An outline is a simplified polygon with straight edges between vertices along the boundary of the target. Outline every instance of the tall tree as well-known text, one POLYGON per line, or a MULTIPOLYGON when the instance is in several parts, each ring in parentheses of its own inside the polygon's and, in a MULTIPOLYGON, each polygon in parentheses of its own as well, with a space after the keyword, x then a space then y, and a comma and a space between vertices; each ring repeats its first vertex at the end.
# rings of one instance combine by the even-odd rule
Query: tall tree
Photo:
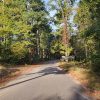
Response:
POLYGON ((63 44, 66 44, 64 45, 69 44, 69 39, 68 26, 68 20, 70 12, 70 2, 69 2, 65 0, 50 0, 51 8, 51 9, 56 10, 55 18, 56 16, 55 20, 56 24, 61 25, 62 23, 63 29, 62 36, 62 40, 63 44))
POLYGON ((25 20, 24 16, 26 13, 25 5, 25 1, 21 0, 20 1, 18 0, 3 0, 1 1, 0 2, 0 9, 1 7, 0 12, 0 39, 2 48, 1 51, 2 53, 1 54, 4 59, 11 59, 9 58, 10 56, 8 52, 9 50, 9 52, 11 51, 10 47, 13 43, 14 45, 14 41, 12 40, 15 40, 15 38, 18 39, 22 33, 24 37, 27 33, 28 33, 30 29, 29 25, 26 24, 26 20, 25 20), (3 56, 2 54, 3 52, 3 56), (5 57, 4 55, 5 53, 5 57))
POLYGON ((27 58, 29 58, 25 56, 29 56, 30 62, 33 61, 33 57, 37 59, 44 58, 44 56, 48 50, 48 45, 49 45, 48 41, 51 30, 50 25, 49 26, 47 15, 48 17, 48 13, 46 10, 44 2, 41 0, 7 0, 3 0, 1 1, 0 2, 0 39, 0 58, 8 61, 9 60, 15 60, 15 62, 20 61, 26 57, 27 58), (42 56, 43 53, 43 58, 42 56))
MULTIPOLYGON (((47 19, 48 13, 46 10, 44 2, 40 0, 29 0, 27 4, 28 4, 29 22, 28 20, 29 24, 31 24, 32 28, 30 34, 32 36, 33 36, 33 40, 30 42, 34 42, 33 43, 34 46, 33 46, 35 53, 34 55, 36 59, 37 56, 38 59, 43 58, 44 58, 44 56, 47 51, 46 51, 48 44, 45 43, 48 43, 48 39, 50 31, 51 31, 50 26, 48 22, 48 17, 47 19)), ((32 39, 32 37, 30 38, 32 39)))
POLYGON ((77 10, 77 13, 75 17, 75 22, 78 26, 78 32, 77 36, 80 40, 80 42, 83 46, 84 51, 86 56, 85 57, 86 60, 90 61, 93 67, 92 68, 93 70, 97 72, 97 71, 100 72, 99 68, 100 60, 100 53, 99 55, 100 47, 100 33, 99 35, 100 31, 99 29, 100 27, 100 17, 99 19, 100 13, 100 1, 98 0, 93 1, 95 0, 81 0, 79 4, 79 6, 77 10))

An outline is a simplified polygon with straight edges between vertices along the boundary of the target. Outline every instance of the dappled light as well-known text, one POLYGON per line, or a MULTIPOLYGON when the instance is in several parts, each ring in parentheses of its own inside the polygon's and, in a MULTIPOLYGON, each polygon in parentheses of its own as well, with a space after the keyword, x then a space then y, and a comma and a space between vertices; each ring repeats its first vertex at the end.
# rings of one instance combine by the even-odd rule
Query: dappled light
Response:
MULTIPOLYGON (((9 82, 16 81, 18 77, 22 81, 13 84, 8 87, 13 86, 29 83, 27 82, 41 80, 42 78, 56 76, 56 77, 63 76, 65 77, 65 80, 67 80, 66 75, 70 75, 74 79, 80 82, 83 86, 87 88, 86 94, 93 97, 95 99, 99 100, 100 98, 100 41, 100 0, 0 0, 0 86, 6 86, 9 82), (27 79, 23 81, 23 77, 27 79), (39 70, 36 72, 32 70, 39 70), (40 76, 34 76, 38 74, 40 76)), ((62 96, 53 94, 54 95, 45 99, 47 100, 62 100, 62 96)), ((81 96, 77 93, 74 93, 72 98, 68 98, 64 100, 80 100, 81 96)), ((34 100, 42 100, 40 95, 34 100)), ((70 81, 65 84, 68 85, 70 81)), ((81 99, 83 100, 87 100, 87 99, 81 99)))

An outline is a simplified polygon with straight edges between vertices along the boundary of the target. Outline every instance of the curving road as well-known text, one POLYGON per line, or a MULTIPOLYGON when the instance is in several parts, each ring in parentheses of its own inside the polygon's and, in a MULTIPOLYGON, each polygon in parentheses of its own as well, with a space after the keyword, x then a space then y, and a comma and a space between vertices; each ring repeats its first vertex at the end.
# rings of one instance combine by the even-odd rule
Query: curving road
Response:
POLYGON ((90 100, 87 97, 82 94, 83 90, 82 86, 81 86, 74 82, 72 78, 61 70, 61 69, 57 67, 56 61, 52 61, 41 65, 40 67, 36 68, 34 68, 31 72, 19 77, 19 78, 7 84, 6 87, 0 89, 0 100, 90 100))

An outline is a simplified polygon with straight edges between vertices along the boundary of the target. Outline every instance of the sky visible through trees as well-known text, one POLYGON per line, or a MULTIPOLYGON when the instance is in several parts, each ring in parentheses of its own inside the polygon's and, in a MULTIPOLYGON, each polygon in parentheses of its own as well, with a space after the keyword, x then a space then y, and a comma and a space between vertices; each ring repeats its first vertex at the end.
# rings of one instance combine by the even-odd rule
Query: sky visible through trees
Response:
POLYGON ((0 76, 1 78, 0 82, 1 82, 7 78, 4 77, 10 77, 14 76, 15 78, 17 72, 13 72, 12 69, 18 69, 19 74, 21 69, 17 66, 25 65, 25 70, 27 70, 31 64, 34 68, 33 64, 39 64, 37 63, 53 60, 59 60, 60 67, 64 69, 71 74, 77 78, 75 79, 81 79, 80 81, 92 92, 97 94, 99 90, 100 91, 100 78, 99 80, 100 74, 100 0, 0 0, 0 76), (67 62, 62 62, 62 61, 66 61, 67 62))

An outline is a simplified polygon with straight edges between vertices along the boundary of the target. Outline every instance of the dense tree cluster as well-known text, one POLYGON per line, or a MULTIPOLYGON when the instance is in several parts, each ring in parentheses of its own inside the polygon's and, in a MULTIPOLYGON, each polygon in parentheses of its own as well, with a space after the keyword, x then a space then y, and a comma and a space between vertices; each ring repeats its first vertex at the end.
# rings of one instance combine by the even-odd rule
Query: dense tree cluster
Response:
POLYGON ((51 35, 50 37, 51 28, 48 22, 49 22, 47 17, 48 13, 46 10, 44 2, 40 0, 1 0, 0 3, 0 61, 16 63, 23 62, 30 62, 44 58, 48 58, 49 54, 50 42, 49 44, 50 39, 51 35))
POLYGON ((79 7, 77 9, 77 13, 74 19, 74 21, 77 25, 78 31, 76 36, 73 36, 73 39, 72 39, 74 43, 74 45, 73 45, 76 51, 76 55, 78 60, 84 60, 90 62, 92 66, 92 70, 95 72, 100 72, 100 0, 81 0, 79 3, 79 7))
POLYGON ((71 6, 72 8, 72 2, 73 0, 72 1, 70 0, 66 1, 68 0, 51 0, 49 1, 50 9, 53 11, 55 11, 55 13, 53 17, 53 20, 54 24, 57 28, 56 32, 54 33, 56 37, 56 40, 52 42, 54 43, 51 43, 55 45, 55 52, 56 52, 58 51, 60 55, 62 55, 69 56, 72 50, 72 48, 70 44, 70 32, 71 34, 70 29, 70 21, 69 23, 71 13, 72 11, 71 6))
POLYGON ((76 10, 77 12, 74 18, 74 23, 76 24, 77 28, 77 32, 72 32, 74 33, 72 36, 71 31, 72 27, 70 23, 70 15, 72 14, 74 1, 76 0, 49 0, 49 2, 48 9, 54 12, 55 12, 54 17, 50 17, 48 12, 43 1, 44 0, 0 0, 0 61, 2 62, 17 63, 30 63, 46 59, 50 59, 55 57, 60 58, 61 55, 65 55, 67 56, 72 55, 70 54, 75 55, 75 60, 89 62, 91 65, 91 69, 95 72, 100 72, 100 42, 100 0, 80 0, 78 6, 76 10), (52 29, 50 23, 57 27, 56 31, 52 31, 52 29))

